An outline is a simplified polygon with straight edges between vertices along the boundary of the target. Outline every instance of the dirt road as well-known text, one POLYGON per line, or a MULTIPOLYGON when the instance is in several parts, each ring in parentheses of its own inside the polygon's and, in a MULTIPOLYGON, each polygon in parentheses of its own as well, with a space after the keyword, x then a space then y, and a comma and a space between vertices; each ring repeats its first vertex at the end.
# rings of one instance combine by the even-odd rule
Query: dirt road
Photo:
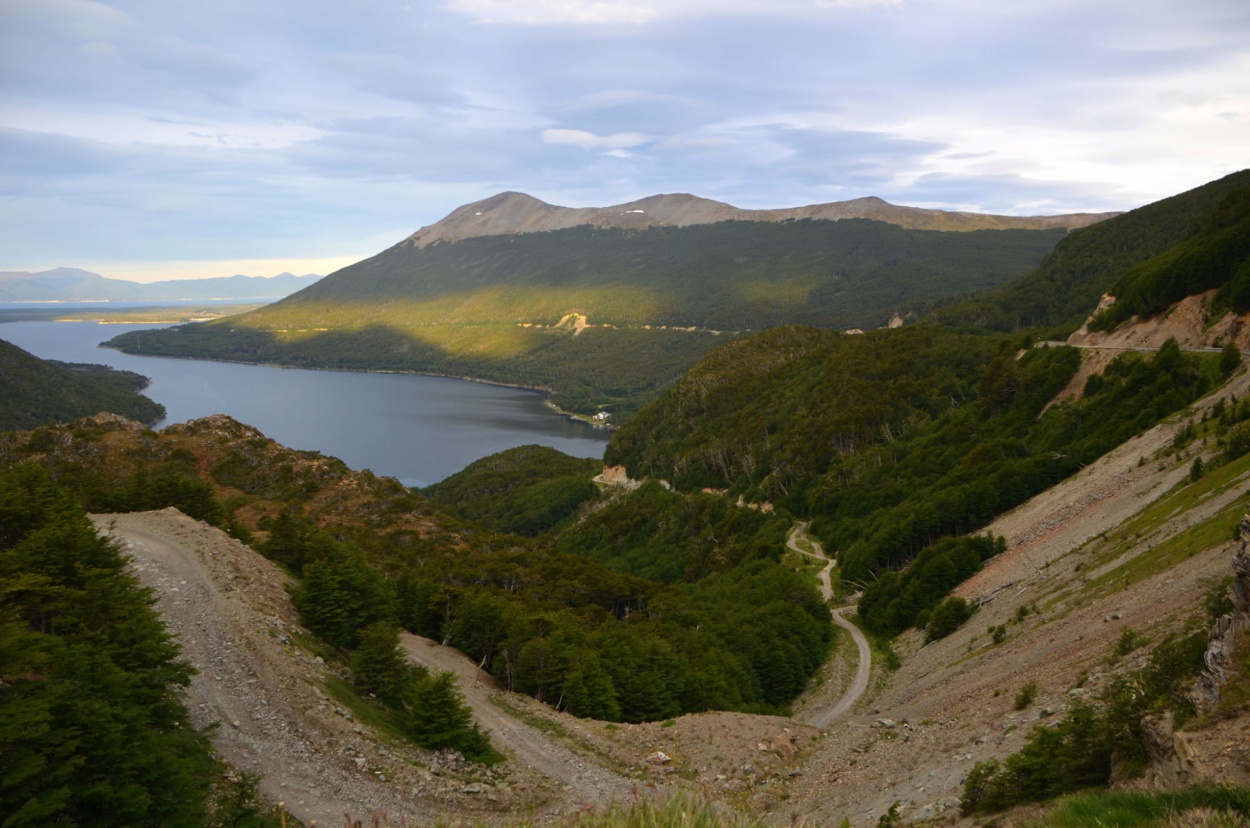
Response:
MULTIPOLYGON (((451 671, 457 675, 459 685, 479 725, 489 732, 493 744, 515 760, 528 765, 553 781, 564 786, 566 795, 575 802, 606 803, 614 799, 626 800, 636 782, 602 767, 592 759, 556 742, 534 726, 509 715, 493 700, 503 694, 491 675, 480 669, 461 652, 428 639, 403 633, 400 645, 413 661, 435 671, 451 671)), ((539 704, 528 698, 509 694, 511 706, 527 709, 535 717, 548 718, 548 711, 535 709, 539 704)), ((566 732, 576 727, 576 720, 561 715, 557 728, 566 732)))
MULTIPOLYGON (((867 641, 861 630, 842 616, 847 608, 840 608, 832 611, 833 622, 849 633, 857 648, 858 656, 856 671, 850 685, 832 706, 806 710, 803 714, 802 721, 813 726, 823 729, 849 711, 867 689, 871 668, 871 651, 867 641)), ((832 599, 831 571, 836 561, 826 556, 821 544, 806 534, 806 524, 801 522, 795 525, 787 539, 788 548, 803 555, 826 562, 819 574, 822 594, 826 601, 832 599)))
MULTIPOLYGON (((434 669, 454 671, 479 723, 490 732, 493 744, 510 758, 496 777, 480 782, 422 768, 431 758, 417 749, 382 745, 322 688, 333 671, 295 642, 303 633, 285 588, 289 579, 267 560, 223 533, 171 509, 154 512, 92 516, 98 528, 121 542, 142 582, 156 591, 160 613, 181 644, 183 659, 198 667, 185 700, 197 728, 219 723, 212 734, 215 748, 233 767, 262 775, 262 792, 306 823, 337 826, 348 812, 358 819, 378 812, 425 821, 449 812, 487 812, 518 808, 554 815, 585 803, 627 798, 634 782, 595 763, 590 746, 580 754, 531 725, 513 718, 490 699, 501 694, 489 676, 456 650, 407 634, 401 644, 413 659, 434 669)), ((535 717, 561 717, 563 733, 578 731, 576 720, 552 712, 532 711, 535 717)), ((537 701, 509 695, 517 707, 538 706, 537 701)))
POLYGON ((198 668, 185 699, 196 728, 219 724, 211 736, 216 750, 237 769, 262 774, 262 793, 304 821, 327 825, 341 824, 345 810, 359 816, 382 810, 395 814, 417 814, 415 804, 369 769, 379 765, 371 756, 361 766, 354 761, 352 745, 359 737, 349 719, 314 685, 321 677, 316 661, 287 643, 298 626, 283 585, 287 578, 267 561, 219 531, 191 519, 174 509, 155 512, 92 516, 99 530, 121 542, 142 582, 156 590, 160 612, 182 647, 182 657, 198 668))

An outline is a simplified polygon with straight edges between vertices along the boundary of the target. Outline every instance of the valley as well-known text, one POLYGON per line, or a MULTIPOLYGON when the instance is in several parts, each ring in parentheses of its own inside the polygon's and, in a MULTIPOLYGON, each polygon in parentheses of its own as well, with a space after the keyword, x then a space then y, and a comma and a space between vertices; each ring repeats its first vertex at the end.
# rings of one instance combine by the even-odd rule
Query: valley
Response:
MULTIPOLYGON (((355 819, 401 824, 449 818, 515 825, 519 814, 550 823, 627 801, 703 802, 729 824, 737 813, 763 824, 1050 825, 1052 802, 1078 791, 1165 791, 1151 801, 1214 808, 1234 823, 1250 811, 1250 368, 1250 294, 1242 228, 1246 172, 1065 234, 1027 275, 971 297, 947 292, 892 326, 858 333, 769 314, 768 307, 704 302, 701 313, 762 314, 738 328, 673 329, 678 317, 625 318, 655 310, 604 280, 583 298, 613 302, 638 336, 726 336, 704 355, 622 407, 602 464, 532 444, 487 454, 436 484, 417 489, 313 451, 297 450, 220 413, 157 430, 108 412, 0 434, 0 623, 19 667, 0 677, 0 703, 38 713, 88 691, 130 700, 122 680, 90 688, 61 653, 96 645, 127 676, 133 635, 78 624, 81 607, 104 607, 90 569, 68 557, 115 566, 91 526, 119 537, 196 672, 155 659, 149 693, 186 701, 193 732, 171 711, 143 726, 155 746, 210 739, 224 765, 186 767, 187 813, 252 808, 265 828, 279 822, 275 802, 301 822, 355 819)), ((560 283, 609 235, 619 257, 629 233, 660 233, 720 256, 736 221, 686 226, 557 226, 568 214, 508 196, 488 224, 514 233, 411 240, 355 268, 373 298, 352 306, 346 270, 272 308, 278 314, 326 300, 365 327, 334 332, 335 354, 409 353, 368 314, 400 313, 410 321, 532 330, 498 315, 534 286, 560 283), (430 262, 462 248, 526 250, 552 267, 462 295, 430 276, 422 308, 401 301, 406 276, 388 266, 417 252, 430 262)), ((595 343, 597 312, 553 310, 538 335, 595 343)), ((758 223, 787 241, 827 239, 823 219, 758 223)), ((597 352, 599 381, 622 392, 633 369, 610 347, 597 352)), ((847 217, 833 223, 863 252, 893 232, 847 217)), ((681 198, 619 212, 640 223, 652 207, 721 216, 718 206, 681 198)), ((222 336, 257 357, 270 354, 257 326, 222 336)), ((78 804, 33 783, 22 808, 78 804)), ((777 277, 778 304, 820 310, 811 293, 790 295, 777 277)), ((18 741, 39 762, 62 734, 18 741)), ((173 329, 166 344, 215 329, 211 325, 173 329)), ((149 624, 147 650, 172 654, 149 624)), ((1148 825, 1186 825, 1171 811, 1148 825)))
MULTIPOLYGON (((192 687, 189 706, 203 718, 222 722, 215 744, 240 767, 264 772, 268 796, 285 801, 292 814, 324 824, 347 808, 357 815, 459 813, 487 820, 522 809, 553 816, 627 796, 639 784, 701 789, 781 822, 800 812, 810 821, 871 824, 897 802, 904 818, 948 822, 956 815, 963 781, 974 762, 1018 749, 1030 723, 1061 714, 1081 686, 1094 692, 1118 667, 1107 658, 1126 629, 1154 641, 1200 606, 1203 593, 1227 574, 1236 540, 1192 547, 1180 565, 1149 564, 1153 550, 1212 521, 1234 527, 1246 512, 1250 457, 1230 466, 1184 511, 1166 504, 1183 488, 1190 464, 1185 456, 1156 460, 1185 425, 1179 417, 1129 442, 1078 474, 987 527, 1006 538, 1010 548, 957 590, 981 607, 973 621, 949 637, 928 645, 913 631, 895 641, 903 665, 892 674, 877 663, 868 682, 861 634, 855 656, 841 643, 828 675, 798 701, 795 720, 712 713, 683 717, 673 726, 612 724, 577 719, 503 690, 464 655, 427 639, 406 635, 402 645, 409 657, 432 668, 454 670, 476 716, 509 759, 486 778, 468 768, 429 772, 440 765, 370 732, 319 687, 336 671, 315 656, 282 588, 285 576, 238 541, 174 511, 96 517, 125 543, 146 583, 161 587, 162 609, 201 674, 192 687), (1011 695, 1030 680, 1042 688, 1036 702, 1024 711, 1011 710, 1011 695), (984 630, 1001 623, 1011 628, 1005 643, 991 645, 984 630), (657 750, 669 758, 663 766, 646 763, 657 750), (1158 503, 1163 517, 1146 514, 1158 503), (1019 607, 1035 608, 1020 621, 1019 607)), ((1250 777, 1246 719, 1215 720, 1189 736, 1188 779, 1246 785, 1250 777)), ((1250 394, 1250 373, 1244 372, 1220 396, 1250 394)), ((797 526, 791 544, 809 548, 797 526)), ((1217 402, 1210 398, 1194 409, 1199 415, 1217 402)))

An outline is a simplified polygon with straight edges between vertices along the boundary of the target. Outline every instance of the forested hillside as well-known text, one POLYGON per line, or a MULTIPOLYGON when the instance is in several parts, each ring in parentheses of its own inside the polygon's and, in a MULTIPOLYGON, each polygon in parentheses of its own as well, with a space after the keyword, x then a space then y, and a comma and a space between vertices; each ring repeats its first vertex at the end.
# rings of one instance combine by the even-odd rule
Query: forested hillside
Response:
MULTIPOLYGON (((787 324, 875 328, 911 306, 1004 283, 1032 269, 1065 233, 1064 229, 951 232, 908 230, 882 222, 851 218, 843 221, 739 222, 632 230, 581 227, 515 236, 488 236, 415 248, 404 243, 338 272, 288 299, 236 318, 142 333, 141 352, 347 369, 402 370, 476 378, 552 389, 558 406, 587 414, 607 409, 623 417, 698 361, 708 350, 736 333, 787 324)), ((124 334, 110 344, 137 353, 141 340, 124 334)))
POLYGON ((591 479, 601 471, 602 462, 592 459, 571 457, 548 447, 527 445, 494 454, 476 461, 457 474, 424 489, 422 493, 464 518, 495 531, 530 536, 549 532, 570 519, 582 503, 598 494, 591 479))
POLYGON ((164 416, 165 408, 138 393, 149 384, 146 378, 132 372, 115 370, 103 365, 74 364, 42 360, 5 341, 0 340, 0 430, 28 429, 53 421, 68 421, 106 411, 147 423, 154 423, 164 416))
POLYGON ((970 326, 1005 331, 1036 327, 1055 328, 1067 333, 1076 328, 1097 307, 1100 296, 1110 291, 1115 296, 1118 282, 1129 271, 1155 259, 1157 264, 1168 265, 1165 255, 1204 227, 1226 220, 1230 206, 1224 206, 1226 199, 1245 198, 1233 195, 1250 185, 1250 170, 1243 170, 1189 191, 1137 209, 1095 225, 1072 231, 1031 273, 982 299, 947 307, 933 314, 933 321, 956 326, 970 326))
POLYGON ((587 557, 558 551, 550 541, 501 534, 466 523, 393 480, 349 471, 339 460, 283 448, 250 428, 220 416, 169 427, 158 434, 124 422, 100 419, 0 435, 0 466, 33 460, 95 511, 125 511, 175 506, 195 517, 223 526, 302 578, 295 600, 305 624, 334 645, 351 651, 362 643, 365 630, 378 623, 397 623, 414 632, 451 643, 491 670, 503 684, 575 713, 610 720, 654 720, 707 709, 782 712, 822 662, 833 634, 829 615, 812 583, 781 563, 782 543, 737 546, 738 538, 721 538, 722 553, 672 585, 626 573, 587 557))
MULTIPOLYGON (((1079 354, 1072 348, 1023 348, 1019 339, 954 334, 934 328, 918 327, 854 336, 802 328, 779 329, 724 345, 621 429, 607 448, 606 461, 625 465, 632 477, 663 477, 686 491, 708 486, 771 502, 812 522, 812 528, 829 547, 837 550, 843 580, 887 590, 882 574, 899 569, 945 537, 969 534, 1215 387, 1237 363, 1219 369, 1217 357, 1185 354, 1171 341, 1155 355, 1126 353, 1087 382, 1080 398, 1045 408, 1078 368, 1079 354)), ((995 552, 992 544, 963 562, 956 548, 943 553, 940 566, 949 573, 933 579, 908 608, 877 615, 867 594, 859 610, 873 628, 898 632, 995 552)), ((889 583, 890 595, 873 597, 886 607, 909 582, 889 583)))
POLYGON ((1214 315, 1228 312, 1243 313, 1250 309, 1250 176, 1238 188, 1228 192, 1210 213, 1194 223, 1187 238, 1166 252, 1130 269, 1121 276, 1110 290, 1116 301, 1093 321, 1091 329, 1107 330, 1135 315, 1147 316, 1159 313, 1186 297, 1214 289, 1218 289, 1211 311, 1214 315))

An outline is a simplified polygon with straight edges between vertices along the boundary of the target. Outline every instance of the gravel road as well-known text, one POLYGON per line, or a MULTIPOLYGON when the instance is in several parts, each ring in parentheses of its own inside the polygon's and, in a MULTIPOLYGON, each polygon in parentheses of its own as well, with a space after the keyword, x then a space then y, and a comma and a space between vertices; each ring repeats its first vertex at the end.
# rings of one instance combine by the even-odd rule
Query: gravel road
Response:
MULTIPOLYGON (((871 651, 866 638, 858 627, 845 619, 843 613, 849 608, 840 608, 832 611, 833 622, 850 634, 857 648, 857 667, 851 683, 838 700, 830 707, 810 707, 802 714, 801 721, 823 730, 850 710, 867 689, 871 668, 871 651)), ((818 575, 823 596, 826 601, 832 600, 831 571, 837 561, 827 557, 821 544, 806 534, 806 524, 800 522, 795 525, 787 539, 787 547, 798 553, 826 562, 818 575), (807 547, 815 551, 808 551, 807 547)))

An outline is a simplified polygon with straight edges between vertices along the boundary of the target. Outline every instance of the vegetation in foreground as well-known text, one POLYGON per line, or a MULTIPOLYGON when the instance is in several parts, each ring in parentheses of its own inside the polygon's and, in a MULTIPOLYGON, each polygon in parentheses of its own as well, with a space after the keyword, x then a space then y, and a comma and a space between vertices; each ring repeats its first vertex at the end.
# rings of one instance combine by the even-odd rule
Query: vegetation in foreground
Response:
POLYGON ((277 825, 270 808, 260 803, 254 780, 227 773, 215 761, 207 737, 192 726, 179 694, 193 675, 153 607, 153 595, 128 571, 125 557, 112 541, 101 538, 74 497, 31 463, 0 470, 0 813, 11 828, 53 825, 174 826, 277 825))
MULTIPOLYGON (((1188 687, 1205 666, 1204 657, 1212 622, 1231 607, 1225 592, 1226 584, 1220 582, 1206 602, 1205 613, 1152 648, 1142 667, 1114 676, 1092 700, 1075 699, 1058 723, 1033 725, 1024 747, 1001 762, 994 760, 976 763, 965 782, 961 806, 964 814, 997 812, 1019 804, 1045 801, 1080 790, 1108 786, 1114 773, 1122 778, 1140 775, 1148 764, 1145 731, 1148 719, 1167 722, 1179 729, 1198 715, 1188 687)), ((1115 646, 1115 657, 1122 657, 1136 649, 1141 640, 1127 631, 1115 646)), ((1250 805, 1250 791, 1240 791, 1242 809, 1250 805)), ((1017 697, 1017 710, 1028 706, 1017 697)))
POLYGON ((1063 798, 1045 816, 1023 823, 1022 828, 1086 828, 1090 826, 1103 826, 1107 828, 1241 828, 1250 822, 1250 790, 1226 787, 1204 788, 1199 787, 1167 792, 1105 791, 1084 793, 1063 798))

